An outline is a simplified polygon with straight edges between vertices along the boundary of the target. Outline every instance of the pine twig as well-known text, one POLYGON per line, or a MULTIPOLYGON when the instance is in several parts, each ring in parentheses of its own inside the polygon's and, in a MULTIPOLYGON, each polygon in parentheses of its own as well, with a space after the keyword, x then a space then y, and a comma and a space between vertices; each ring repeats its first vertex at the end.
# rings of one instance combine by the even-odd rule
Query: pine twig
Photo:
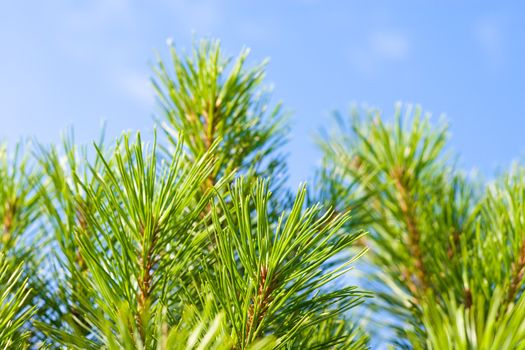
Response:
POLYGON ((395 186, 399 194, 399 204, 408 232, 408 248, 412 257, 414 257, 415 269, 416 269, 415 273, 418 283, 415 284, 410 277, 407 279, 408 287, 413 293, 417 293, 418 287, 421 287, 425 292, 428 288, 428 284, 425 267, 420 245, 420 240, 421 236, 415 219, 416 214, 414 205, 411 200, 406 186, 403 181, 404 170, 400 167, 395 169, 391 172, 395 182, 395 186))

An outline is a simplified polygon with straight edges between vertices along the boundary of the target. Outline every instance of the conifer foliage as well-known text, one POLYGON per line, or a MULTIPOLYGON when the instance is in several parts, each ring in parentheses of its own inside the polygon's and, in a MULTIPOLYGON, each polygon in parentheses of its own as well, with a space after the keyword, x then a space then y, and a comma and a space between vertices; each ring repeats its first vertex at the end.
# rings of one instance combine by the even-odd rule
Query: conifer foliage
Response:
POLYGON ((0 148, 0 349, 258 350, 281 349, 365 349, 388 344, 395 349, 525 349, 525 170, 518 165, 488 184, 460 171, 446 144, 448 138, 446 123, 434 123, 419 109, 399 105, 393 118, 383 118, 377 110, 355 111, 349 119, 339 116, 337 131, 324 134, 319 143, 324 157, 313 186, 301 185, 295 194, 286 187, 286 160, 282 148, 289 136, 285 115, 264 84, 265 63, 250 66, 246 49, 235 60, 223 55, 219 42, 203 40, 187 55, 170 44, 170 61, 157 60, 152 81, 161 108, 152 135, 129 131, 110 141, 102 137, 91 145, 77 145, 72 132, 65 134, 61 145, 30 144, 0 148), (347 275, 359 260, 363 278, 347 275))
POLYGON ((347 312, 369 295, 344 282, 344 276, 360 253, 349 249, 363 235, 362 231, 343 232, 342 226, 350 219, 348 214, 335 214, 319 205, 306 206, 306 188, 302 186, 294 197, 283 186, 287 168, 281 149, 286 139, 287 127, 279 104, 272 105, 268 90, 263 86, 264 64, 246 68, 247 50, 233 61, 222 54, 218 42, 205 41, 195 46, 192 56, 182 56, 171 46, 171 64, 159 60, 153 79, 163 113, 157 120, 160 137, 127 132, 109 143, 104 138, 90 146, 76 145, 72 132, 64 136, 62 146, 37 145, 23 155, 2 149, 0 190, 2 233, 0 277, 0 344, 2 348, 97 349, 363 349, 369 341, 362 330, 350 320, 347 312))
POLYGON ((391 341, 399 348, 418 349, 522 349, 524 340, 523 286, 525 249, 523 232, 525 186, 523 169, 518 167, 486 186, 459 171, 446 153, 447 129, 445 124, 432 125, 420 108, 398 106, 394 117, 389 123, 382 119, 378 111, 355 112, 350 120, 339 118, 338 130, 320 142, 325 155, 322 186, 325 199, 341 211, 352 209, 355 217, 368 219, 350 221, 347 230, 365 226, 370 232, 366 241, 371 249, 368 259, 378 271, 371 276, 371 285, 377 297, 373 303, 383 317, 380 327, 391 327, 396 333, 391 341), (384 314, 389 314, 391 322, 384 322, 384 314))

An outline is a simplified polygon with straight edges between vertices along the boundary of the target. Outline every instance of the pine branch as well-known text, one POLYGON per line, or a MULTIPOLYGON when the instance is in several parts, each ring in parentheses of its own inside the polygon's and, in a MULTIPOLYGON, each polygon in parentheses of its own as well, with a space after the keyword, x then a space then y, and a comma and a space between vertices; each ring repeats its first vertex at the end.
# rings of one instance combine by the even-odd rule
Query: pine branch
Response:
POLYGON ((417 277, 417 281, 415 284, 409 277, 406 282, 413 295, 424 294, 428 287, 426 272, 420 245, 420 233, 417 227, 416 218, 416 210, 413 202, 410 197, 409 193, 403 180, 405 175, 402 168, 393 168, 392 175, 399 198, 399 204, 408 233, 408 245, 410 254, 414 259, 415 273, 417 277), (421 293, 419 290, 421 288, 421 293))
MULTIPOLYGON (((377 304, 383 311, 391 314, 397 320, 391 327, 397 331, 397 343, 417 347, 424 343, 426 330, 422 323, 420 310, 428 303, 443 303, 442 295, 452 291, 461 295, 467 305, 471 303, 468 288, 462 285, 462 256, 458 256, 451 265, 446 263, 451 250, 450 232, 468 232, 468 227, 463 227, 471 215, 472 205, 466 198, 473 198, 463 187, 463 183, 455 179, 456 175, 443 163, 442 151, 446 137, 446 128, 433 129, 418 109, 413 113, 408 107, 403 121, 399 107, 392 123, 385 123, 374 109, 364 119, 355 114, 349 125, 340 118, 337 132, 326 136, 320 144, 325 154, 324 162, 330 187, 326 192, 331 192, 331 203, 342 208, 352 207, 354 214, 368 224, 372 231, 369 238, 372 249, 371 260, 381 272, 380 277, 374 280, 374 285, 381 299, 377 304)), ((452 239, 455 251, 463 255, 460 236, 452 239)), ((363 224, 357 221, 352 223, 356 228, 363 224)))
MULTIPOLYGON (((245 175, 254 172, 254 176, 268 177, 272 175, 283 177, 285 170, 284 158, 280 153, 280 148, 286 141, 287 128, 279 104, 272 109, 269 103, 270 95, 263 86, 265 62, 252 68, 247 68, 245 64, 249 51, 244 49, 235 60, 223 55, 218 41, 203 40, 193 48, 193 57, 183 57, 174 47, 170 46, 173 74, 160 58, 155 69, 156 77, 153 83, 165 114, 164 119, 159 122, 168 142, 173 146, 178 143, 179 134, 183 131, 188 159, 194 159, 208 150, 215 144, 219 144, 215 152, 217 159, 216 167, 210 176, 206 187, 211 188, 223 177, 236 170, 245 175)), ((172 151, 167 150, 168 158, 172 151)))
MULTIPOLYGON (((236 336, 237 348, 244 349, 262 336, 272 334, 276 337, 280 348, 284 348, 298 341, 298 335, 312 329, 328 319, 336 319, 347 310, 360 303, 364 294, 349 287, 328 292, 324 287, 347 271, 353 259, 325 270, 324 265, 354 244, 363 235, 356 233, 341 237, 337 232, 349 217, 341 215, 333 219, 331 211, 319 216, 319 206, 302 210, 306 196, 305 189, 301 188, 289 214, 281 216, 277 223, 272 223, 268 211, 270 196, 266 184, 260 181, 247 191, 248 183, 239 179, 230 190, 231 206, 220 196, 219 207, 214 206, 213 212, 215 239, 217 243, 216 258, 219 267, 207 275, 219 309, 227 312, 236 336), (222 212, 226 217, 221 221, 222 212), (238 314, 232 310, 243 311, 238 314)), ((325 344, 332 342, 334 338, 326 337, 325 344)), ((348 348, 356 348, 353 342, 348 348)))
POLYGON ((14 267, 6 260, 4 255, 0 255, 0 285, 1 289, 0 294, 0 348, 5 349, 9 349, 13 348, 20 349, 27 349, 30 336, 30 331, 24 327, 35 312, 35 307, 29 307, 26 302, 29 297, 30 292, 27 279, 22 281, 22 266, 14 267))
POLYGON ((521 243, 521 247, 518 254, 517 258, 512 264, 511 270, 510 274, 511 278, 506 299, 507 303, 512 303, 518 292, 523 280, 525 273, 525 238, 521 243))

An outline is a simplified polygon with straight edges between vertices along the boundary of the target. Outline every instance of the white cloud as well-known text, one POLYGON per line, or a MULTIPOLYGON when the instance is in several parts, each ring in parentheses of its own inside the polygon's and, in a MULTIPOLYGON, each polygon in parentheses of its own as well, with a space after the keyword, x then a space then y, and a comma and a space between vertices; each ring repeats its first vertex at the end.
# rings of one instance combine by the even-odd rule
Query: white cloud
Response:
POLYGON ((170 8, 171 12, 176 19, 177 24, 182 26, 183 28, 195 31, 200 35, 205 35, 210 34, 210 31, 218 25, 222 19, 223 15, 223 6, 216 1, 208 0, 199 1, 189 0, 166 0, 165 4, 170 8))
POLYGON ((477 21, 474 26, 473 31, 474 36, 477 43, 485 55, 485 56, 493 66, 498 66, 502 64, 504 57, 504 38, 501 21, 496 18, 484 18, 477 21))
POLYGON ((119 54, 114 43, 119 34, 123 32, 132 33, 136 28, 134 24, 135 16, 135 10, 127 0, 94 0, 87 2, 68 3, 60 7, 58 15, 61 19, 57 21, 58 31, 54 39, 62 53, 76 61, 91 64, 109 60, 110 56, 119 54))
POLYGON ((403 60, 408 56, 409 52, 409 43, 407 38, 403 35, 399 33, 391 32, 377 32, 372 34, 369 40, 370 49, 372 54, 376 55, 379 59, 394 60, 403 60))
POLYGON ((403 62, 409 58, 411 47, 410 42, 407 36, 399 32, 391 31, 377 31, 366 35, 364 41, 354 46, 350 47, 348 53, 350 64, 361 74, 368 77, 376 75, 386 64, 403 62))
POLYGON ((129 97, 129 99, 136 101, 141 106, 147 110, 151 110, 155 102, 155 97, 153 89, 150 82, 149 77, 146 73, 129 71, 129 72, 122 73, 116 76, 114 80, 116 84, 116 88, 120 90, 129 97))
POLYGON ((69 30, 77 31, 92 30, 99 30, 104 31, 106 25, 113 23, 118 17, 120 22, 122 19, 129 18, 130 14, 129 4, 127 0, 95 0, 87 3, 86 6, 77 6, 70 8, 64 21, 65 24, 69 30))

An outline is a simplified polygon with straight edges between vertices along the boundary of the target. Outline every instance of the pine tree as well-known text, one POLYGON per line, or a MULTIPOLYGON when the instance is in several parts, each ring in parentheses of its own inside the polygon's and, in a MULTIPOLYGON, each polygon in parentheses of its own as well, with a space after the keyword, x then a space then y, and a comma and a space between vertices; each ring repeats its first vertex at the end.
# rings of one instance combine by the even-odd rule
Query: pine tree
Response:
POLYGON ((110 141, 103 136, 91 145, 77 145, 72 131, 65 134, 61 145, 21 144, 12 149, 0 146, 0 349, 156 349, 163 350, 216 349, 367 349, 385 341, 400 349, 523 349, 525 338, 525 297, 523 293, 525 270, 525 169, 517 165, 488 184, 461 171, 447 145, 447 127, 444 122, 433 124, 420 108, 398 107, 393 119, 383 118, 377 110, 355 111, 349 119, 338 116, 338 128, 320 139, 323 161, 313 186, 301 185, 295 193, 286 188, 286 159, 283 148, 288 136, 288 125, 280 104, 271 103, 271 94, 264 84, 265 62, 250 67, 246 49, 235 60, 223 55, 219 42, 205 40, 195 45, 190 55, 183 55, 170 44, 170 64, 159 58, 154 67, 153 85, 161 108, 152 136, 130 131, 110 141), (347 273, 359 262, 365 278, 347 279, 347 273))
POLYGON ((385 314, 395 334, 391 342, 398 348, 415 349, 522 349, 524 339, 523 279, 525 268, 525 242, 523 234, 525 184, 523 180, 524 170, 518 167, 487 185, 460 172, 446 148, 447 126, 443 123, 432 125, 429 114, 423 115, 421 109, 398 106, 394 118, 389 122, 382 119, 378 110, 354 112, 350 120, 340 117, 337 131, 322 139, 320 143, 325 155, 319 183, 324 200, 332 203, 340 211, 352 210, 354 219, 349 222, 347 230, 366 226, 370 231, 365 243, 370 247, 369 262, 378 270, 370 275, 370 285, 377 297, 373 303, 382 326, 386 327, 385 314))
POLYGON ((171 67, 158 60, 153 81, 163 113, 155 121, 159 130, 146 142, 140 133, 125 133, 112 142, 102 138, 91 146, 77 146, 72 131, 64 136, 62 145, 36 145, 23 155, 2 150, 0 193, 3 225, 0 308, 0 345, 4 348, 96 349, 362 349, 367 347, 367 338, 346 312, 362 302, 369 294, 343 282, 343 277, 363 251, 349 250, 363 234, 362 229, 343 233, 342 226, 350 219, 348 214, 337 214, 319 205, 306 205, 305 185, 294 196, 284 187, 286 165, 281 146, 286 142, 287 126, 280 104, 272 105, 269 92, 263 85, 265 63, 247 69, 245 49, 235 61, 223 56, 218 42, 205 41, 195 46, 191 57, 181 56, 171 45, 171 67))

